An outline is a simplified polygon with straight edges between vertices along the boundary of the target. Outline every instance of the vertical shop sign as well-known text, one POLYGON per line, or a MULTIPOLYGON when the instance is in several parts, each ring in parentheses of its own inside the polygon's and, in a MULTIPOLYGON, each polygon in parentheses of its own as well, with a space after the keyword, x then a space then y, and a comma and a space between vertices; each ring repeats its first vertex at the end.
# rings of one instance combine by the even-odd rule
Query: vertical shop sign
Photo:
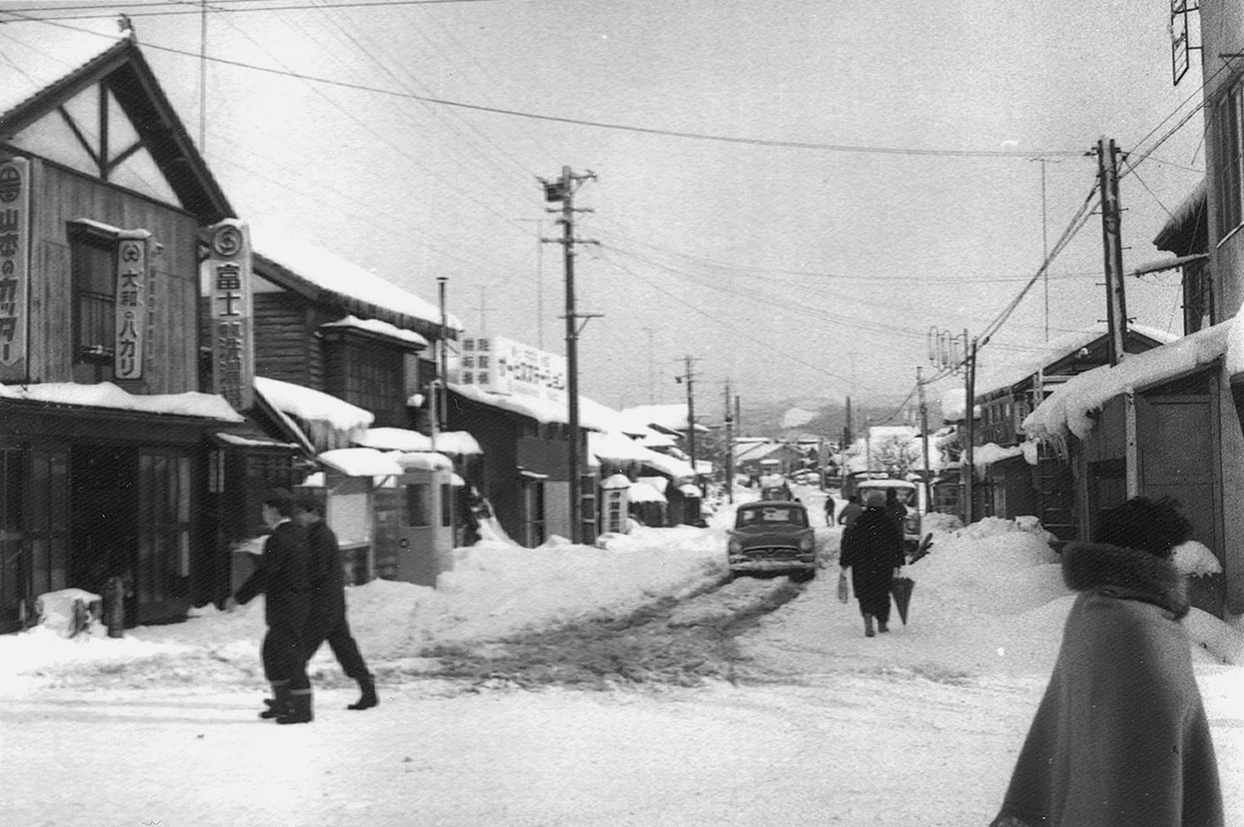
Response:
POLYGON ((117 272, 115 306, 114 377, 119 380, 137 380, 142 378, 148 341, 148 306, 150 299, 148 264, 149 256, 149 233, 142 230, 122 232, 117 239, 117 272))
POLYGON ((212 334, 213 366, 213 390, 225 398, 235 410, 248 410, 253 403, 253 386, 252 267, 248 228, 244 223, 233 219, 227 219, 209 229, 209 257, 206 263, 212 334))
POLYGON ((29 269, 30 162, 23 157, 0 162, 0 381, 25 381, 27 377, 27 352, 29 269))

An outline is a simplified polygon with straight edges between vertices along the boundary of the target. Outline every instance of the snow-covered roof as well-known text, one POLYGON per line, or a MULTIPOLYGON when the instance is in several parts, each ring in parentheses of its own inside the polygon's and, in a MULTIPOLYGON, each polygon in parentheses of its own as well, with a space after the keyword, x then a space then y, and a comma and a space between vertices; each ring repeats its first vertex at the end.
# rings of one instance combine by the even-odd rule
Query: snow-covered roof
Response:
POLYGON ((403 468, 395 458, 394 454, 382 452, 371 448, 345 448, 325 451, 318 454, 317 459, 328 467, 352 477, 396 476, 403 473, 403 468))
POLYGON ((93 384, 63 383, 48 383, 23 385, 0 385, 0 399, 26 400, 54 404, 124 410, 147 413, 196 417, 242 423, 243 417, 235 411, 222 396, 195 392, 176 394, 139 395, 128 393, 109 381, 93 384))
POLYGON ((294 449, 300 447, 295 444, 272 439, 265 437, 248 437, 222 432, 217 432, 214 437, 227 444, 242 447, 276 447, 294 449))
POLYGON ((374 420, 374 415, 363 409, 324 393, 298 385, 265 377, 254 377, 254 387, 274 408, 308 422, 325 422, 336 430, 347 432, 368 427, 374 420))
MULTIPOLYGON (((257 255, 282 267, 299 278, 327 292, 365 305, 369 305, 439 325, 442 316, 439 307, 399 287, 385 278, 316 245, 290 237, 270 229, 252 225, 250 229, 253 250, 257 255)), ((452 331, 463 330, 461 322, 451 314, 446 314, 446 324, 452 331)))
MULTIPOLYGON (((433 450, 431 436, 409 429, 390 427, 370 428, 355 435, 352 440, 356 445, 381 450, 393 450, 407 452, 424 452, 433 450)), ((447 454, 476 455, 483 453, 479 444, 472 435, 464 431, 446 431, 437 434, 436 451, 447 454)))
POLYGON ((392 455, 405 470, 452 470, 453 466, 452 461, 442 454, 430 452, 394 452, 392 455))
POLYGON ((1099 410, 1112 398, 1126 392, 1143 389, 1186 374, 1210 363, 1227 353, 1235 319, 1196 332, 1169 344, 1138 354, 1129 354, 1119 365, 1101 367, 1075 376, 1059 387, 1025 419, 1023 426, 1030 439, 1062 442, 1070 433, 1081 439, 1087 436, 1095 423, 1091 413, 1099 410))
MULTIPOLYGON (((567 406, 551 400, 528 396, 495 394, 482 389, 475 385, 464 385, 450 382, 447 387, 464 397, 480 403, 526 416, 543 423, 567 424, 569 420, 567 406)), ((632 433, 631 426, 621 418, 617 412, 580 394, 579 415, 580 427, 603 432, 614 431, 632 433)))
POLYGON ((628 489, 628 498, 630 502, 653 502, 666 503, 667 500, 665 496, 648 482, 633 482, 628 489))
POLYGON ((1022 444, 1003 448, 995 443, 986 443, 988 444, 973 447, 973 465, 978 469, 986 468, 995 463, 1015 457, 1024 455, 1025 450, 1022 444))
MULTIPOLYGON (((670 431, 687 431, 688 415, 688 405, 684 403, 636 406, 622 409, 619 413, 635 426, 655 426, 670 431)), ((709 431, 707 427, 696 423, 696 431, 709 431)))
POLYGON ((323 324, 320 328, 350 328, 364 331, 408 345, 424 348, 428 347, 430 343, 425 337, 413 331, 404 330, 387 322, 376 319, 360 319, 352 315, 348 315, 340 320, 323 324))
POLYGON ((79 69, 128 37, 119 31, 114 20, 103 21, 75 21, 73 28, 5 20, 4 49, 6 62, 21 70, 5 72, 4 82, 0 87, 0 114, 8 112, 54 83, 79 69))
POLYGON ((908 440, 919 435, 919 429, 913 426, 902 426, 870 426, 868 429, 868 436, 873 442, 877 441, 894 439, 903 440, 908 440))
MULTIPOLYGON (((1041 344, 1034 345, 1027 354, 1016 355, 1003 351, 987 352, 985 365, 978 368, 973 390, 977 397, 1010 387, 1029 378, 1045 368, 1085 347, 1108 333, 1106 322, 1100 322, 1080 330, 1064 334, 1041 344)), ((1128 329, 1161 343, 1169 343, 1179 339, 1178 335, 1143 325, 1129 324, 1128 329)))

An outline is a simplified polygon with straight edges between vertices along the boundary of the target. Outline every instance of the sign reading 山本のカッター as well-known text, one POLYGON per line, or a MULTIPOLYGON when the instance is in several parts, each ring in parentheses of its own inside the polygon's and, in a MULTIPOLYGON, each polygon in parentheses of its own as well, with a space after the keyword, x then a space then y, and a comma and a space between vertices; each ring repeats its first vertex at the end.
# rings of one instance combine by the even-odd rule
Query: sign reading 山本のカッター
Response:
POLYGON ((252 270, 249 231, 244 223, 235 219, 227 219, 210 228, 208 237, 209 257, 205 264, 210 310, 213 363, 213 390, 225 398, 235 410, 249 410, 253 401, 253 377, 254 373, 252 307, 252 270))
POLYGON ((27 380, 29 268, 30 163, 26 158, 15 158, 0 162, 0 382, 27 380))
POLYGON ((475 386, 493 393, 533 397, 561 403, 566 403, 567 370, 565 357, 540 350, 503 337, 464 337, 460 346, 458 380, 461 385, 475 386))

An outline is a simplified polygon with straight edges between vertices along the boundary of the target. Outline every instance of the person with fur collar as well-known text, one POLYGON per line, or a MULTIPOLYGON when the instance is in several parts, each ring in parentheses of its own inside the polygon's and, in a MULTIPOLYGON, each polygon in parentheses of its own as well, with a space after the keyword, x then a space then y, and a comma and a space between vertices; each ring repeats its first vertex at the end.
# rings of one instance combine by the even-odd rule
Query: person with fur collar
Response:
POLYGON ((1136 498, 1103 513, 1094 542, 1071 544, 1062 553, 1063 579, 1078 595, 1068 617, 1054 671, 1019 756, 1002 807, 991 827, 1222 827, 1224 820, 1216 759, 1203 703, 1193 674, 1188 633, 1180 621, 1190 610, 1185 579, 1170 561, 1173 548, 1189 539, 1192 527, 1171 499, 1136 498))

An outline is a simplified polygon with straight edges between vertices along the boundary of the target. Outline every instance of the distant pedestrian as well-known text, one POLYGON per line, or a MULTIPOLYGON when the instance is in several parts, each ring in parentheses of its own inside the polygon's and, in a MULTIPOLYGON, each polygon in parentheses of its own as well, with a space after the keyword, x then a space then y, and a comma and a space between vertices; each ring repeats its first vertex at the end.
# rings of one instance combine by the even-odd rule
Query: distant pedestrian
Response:
POLYGON ((826 525, 832 527, 835 523, 834 516, 835 518, 836 503, 834 497, 827 493, 824 503, 824 513, 826 525))
POLYGON ((327 642, 346 675, 358 683, 361 691, 360 699, 346 708, 353 710, 364 710, 379 705, 374 680, 348 627, 342 561, 337 537, 324 521, 324 509, 315 495, 305 492, 297 498, 298 517, 307 534, 307 543, 310 550, 311 611, 306 638, 306 660, 310 660, 323 642, 327 642))
POLYGON ((860 498, 858 494, 851 494, 846 504, 838 515, 837 519, 837 523, 846 527, 851 526, 856 519, 864 512, 864 506, 860 503, 860 498))
POLYGON ((994 827, 1032 827, 1055 824, 1112 827, 1218 827, 1225 823, 1217 764, 1206 715, 1193 672, 1188 633, 1181 620, 1189 610, 1186 582, 1170 560, 1173 548, 1188 539, 1192 528, 1170 499, 1134 498, 1103 513, 1093 543, 1070 544, 1062 553, 1063 579, 1078 595, 1068 616, 1056 665, 1021 752, 994 827))
POLYGON ((843 531, 839 564, 843 570, 850 569, 852 586, 857 598, 864 621, 866 637, 874 637, 874 619, 880 632, 887 633, 890 610, 890 587, 896 571, 903 563, 902 533, 885 510, 885 497, 878 491, 872 491, 865 495, 865 510, 843 531))
POLYGON ((262 507, 263 520, 272 529, 253 573, 227 603, 229 609, 248 602, 261 593, 265 595, 265 619, 268 629, 261 647, 261 654, 265 676, 272 686, 273 698, 261 718, 275 718, 279 724, 303 723, 312 721, 311 687, 306 672, 305 635, 311 604, 306 533, 292 518, 294 507, 293 497, 287 489, 274 489, 267 494, 262 507))

